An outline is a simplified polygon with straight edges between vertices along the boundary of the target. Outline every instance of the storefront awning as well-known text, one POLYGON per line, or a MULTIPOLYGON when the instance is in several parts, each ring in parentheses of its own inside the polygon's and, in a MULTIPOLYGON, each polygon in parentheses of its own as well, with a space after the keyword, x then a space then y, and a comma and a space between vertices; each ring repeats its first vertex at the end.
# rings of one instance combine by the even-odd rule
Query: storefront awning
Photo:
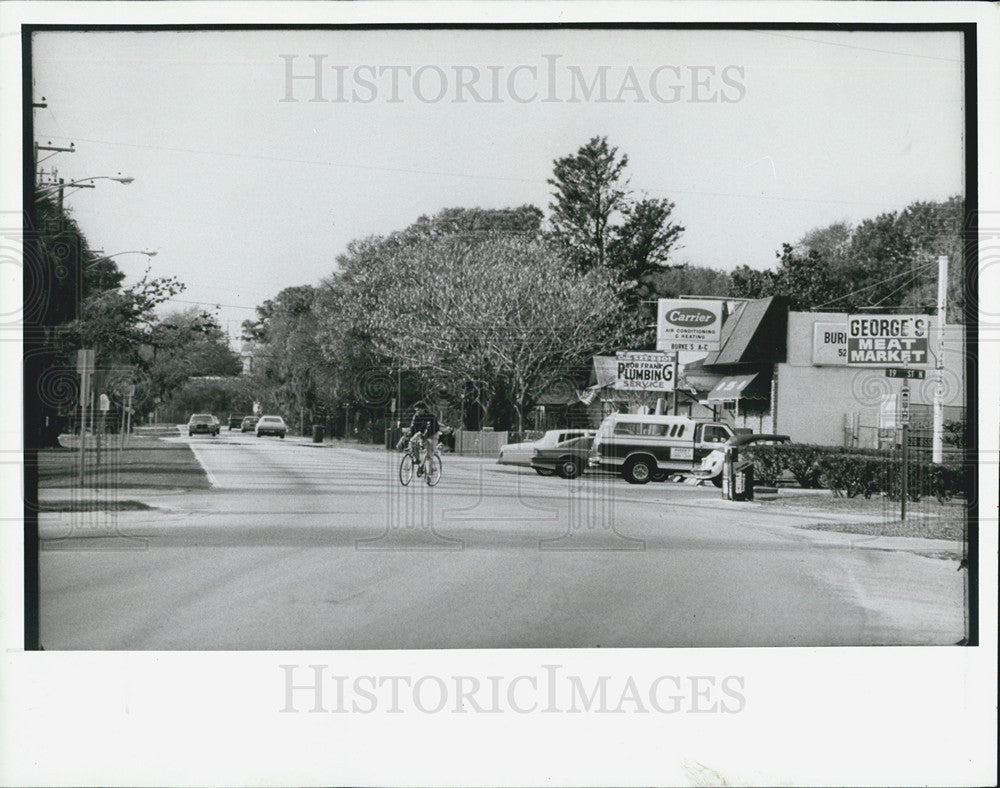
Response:
POLYGON ((769 399, 770 394, 768 382, 758 373, 733 375, 722 378, 711 391, 706 398, 707 402, 719 402, 734 401, 744 399, 769 399))

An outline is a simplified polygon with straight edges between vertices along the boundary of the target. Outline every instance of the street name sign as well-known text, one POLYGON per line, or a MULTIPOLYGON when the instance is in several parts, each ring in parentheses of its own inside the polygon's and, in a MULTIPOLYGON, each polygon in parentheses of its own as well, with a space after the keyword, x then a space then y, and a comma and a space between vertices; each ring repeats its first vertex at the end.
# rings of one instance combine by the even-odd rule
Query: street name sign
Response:
POLYGON ((673 367, 674 359, 671 354, 656 352, 643 352, 617 351, 615 390, 673 391, 674 387, 673 367))
POLYGON ((848 319, 847 344, 847 364, 854 367, 923 366, 928 364, 928 338, 931 319, 924 315, 851 315, 848 319))
POLYGON ((922 369, 902 368, 885 368, 885 377, 890 378, 917 379, 926 379, 926 371, 922 369))
POLYGON ((724 302, 717 300, 681 299, 658 299, 657 331, 657 351, 717 351, 720 347, 723 309, 724 302))

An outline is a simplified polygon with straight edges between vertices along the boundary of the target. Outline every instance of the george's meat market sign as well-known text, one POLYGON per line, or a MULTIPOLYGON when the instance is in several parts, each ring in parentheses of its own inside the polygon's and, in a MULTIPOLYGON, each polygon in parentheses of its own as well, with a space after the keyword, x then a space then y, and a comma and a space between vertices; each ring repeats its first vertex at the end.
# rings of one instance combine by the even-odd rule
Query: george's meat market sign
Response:
POLYGON ((928 343, 931 319, 924 315, 852 315, 848 317, 847 346, 847 365, 862 367, 912 366, 919 367, 928 365, 928 343))

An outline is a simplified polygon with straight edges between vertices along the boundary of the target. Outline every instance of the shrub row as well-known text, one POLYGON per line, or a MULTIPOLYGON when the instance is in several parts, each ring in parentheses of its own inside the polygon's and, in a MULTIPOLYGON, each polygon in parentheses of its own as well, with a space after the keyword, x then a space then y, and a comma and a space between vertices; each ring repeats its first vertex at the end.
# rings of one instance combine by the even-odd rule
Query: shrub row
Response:
MULTIPOLYGON (((867 498, 874 494, 885 493, 895 500, 900 498, 902 487, 902 462, 898 454, 879 450, 797 444, 756 445, 741 452, 741 459, 753 459, 755 480, 772 486, 785 471, 790 472, 802 488, 828 488, 835 493, 854 497, 860 494, 867 498)), ((961 463, 936 464, 918 457, 911 457, 909 461, 908 494, 914 501, 930 494, 943 501, 964 490, 964 475, 961 463)))

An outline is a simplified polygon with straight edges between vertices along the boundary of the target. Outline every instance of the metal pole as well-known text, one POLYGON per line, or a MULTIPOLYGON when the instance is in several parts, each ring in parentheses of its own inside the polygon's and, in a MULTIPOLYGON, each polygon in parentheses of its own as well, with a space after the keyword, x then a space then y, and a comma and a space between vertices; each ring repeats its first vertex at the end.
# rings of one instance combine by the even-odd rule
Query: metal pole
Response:
POLYGON ((678 367, 679 351, 674 351, 673 368, 673 381, 672 404, 672 412, 676 417, 678 409, 678 367))
POLYGON ((87 403, 89 396, 89 373, 85 367, 81 375, 80 404, 80 418, 79 422, 80 436, 80 446, 79 467, 80 481, 82 486, 85 478, 85 451, 86 421, 87 403))
POLYGON ((938 257, 937 308, 937 320, 938 342, 935 364, 937 381, 935 386, 933 400, 933 420, 932 459, 933 463, 941 463, 943 459, 943 406, 944 384, 943 375, 944 363, 947 287, 948 275, 948 257, 943 255, 938 257))
POLYGON ((901 472, 901 520, 906 521, 906 506, 908 494, 908 472, 909 460, 908 443, 909 421, 909 392, 908 379, 904 377, 902 389, 904 404, 901 404, 900 415, 902 421, 901 472))

